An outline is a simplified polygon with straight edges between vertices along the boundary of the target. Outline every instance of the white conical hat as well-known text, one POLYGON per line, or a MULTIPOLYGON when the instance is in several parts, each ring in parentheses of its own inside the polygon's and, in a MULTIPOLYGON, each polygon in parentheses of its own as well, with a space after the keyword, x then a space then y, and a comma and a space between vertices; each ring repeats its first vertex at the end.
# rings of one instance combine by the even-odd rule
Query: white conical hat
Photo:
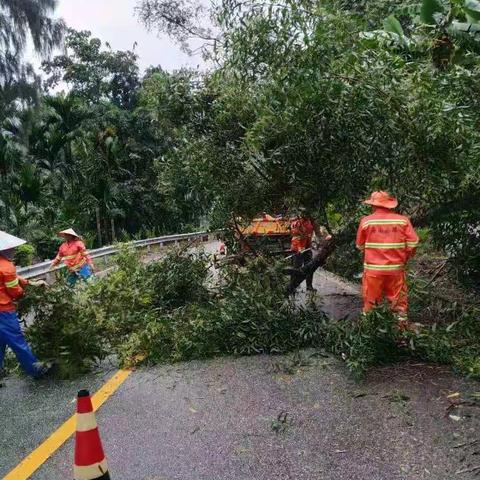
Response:
POLYGON ((79 236, 72 228, 70 228, 59 232, 58 235, 62 236, 67 235, 76 236, 74 237, 80 238, 80 234, 79 236))
POLYGON ((3 251, 12 249, 24 244, 27 243, 25 240, 19 238, 2 231, 0 231, 0 251, 3 251))

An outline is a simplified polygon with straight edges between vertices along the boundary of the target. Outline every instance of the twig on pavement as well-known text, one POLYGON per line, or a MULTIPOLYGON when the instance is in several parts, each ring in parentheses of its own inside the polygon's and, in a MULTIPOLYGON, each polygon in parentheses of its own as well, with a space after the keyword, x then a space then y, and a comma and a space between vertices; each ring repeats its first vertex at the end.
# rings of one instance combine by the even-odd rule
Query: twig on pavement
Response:
POLYGON ((456 474, 457 475, 463 474, 465 473, 469 473, 477 471, 480 471, 480 465, 478 466, 477 466, 461 470, 457 471, 456 474))

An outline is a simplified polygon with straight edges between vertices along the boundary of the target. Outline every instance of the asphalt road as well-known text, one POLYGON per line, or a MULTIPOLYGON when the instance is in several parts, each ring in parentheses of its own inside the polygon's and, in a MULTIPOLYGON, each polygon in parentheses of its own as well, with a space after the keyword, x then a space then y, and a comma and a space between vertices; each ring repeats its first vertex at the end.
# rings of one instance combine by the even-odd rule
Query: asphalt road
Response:
MULTIPOLYGON (((443 480, 480 478, 472 469, 480 464, 480 408, 463 405, 452 408, 452 402, 468 399, 471 392, 480 392, 480 384, 456 377, 446 369, 422 364, 404 364, 373 370, 365 382, 357 384, 350 380, 340 361, 303 352, 303 362, 298 362, 292 357, 261 356, 246 358, 226 358, 145 369, 134 372, 96 415, 113 480, 200 480, 281 480, 285 479, 332 480, 443 480)), ((75 411, 75 393, 84 387, 94 391, 115 372, 104 365, 103 370, 71 382, 36 382, 16 377, 9 378, 0 393, 0 477, 9 471, 75 411)), ((342 316, 358 308, 357 289, 326 273, 319 273, 315 280, 323 295, 317 297, 331 315, 342 316)), ((73 443, 71 439, 30 478, 37 480, 62 480, 72 478, 73 443)))
MULTIPOLYGON (((365 383, 357 384, 349 380, 341 364, 332 358, 312 357, 300 368, 288 357, 257 356, 237 359, 230 358, 160 367, 135 372, 96 415, 113 479, 218 480, 285 479, 365 480, 474 479, 474 473, 456 474, 477 464, 479 445, 455 447, 478 440, 480 419, 475 406, 447 410, 451 402, 449 395, 459 391, 463 399, 480 386, 455 377, 442 367, 406 364, 373 371, 365 383)), ((93 389, 102 380, 98 376, 73 384, 18 387, 17 382, 9 382, 8 391, 14 390, 15 401, 9 396, 1 400, 2 461, 0 474, 7 470, 74 410, 73 398, 76 390, 86 385, 93 389)), ((33 476, 33 480, 72 479, 73 442, 69 441, 33 476)), ((304 352, 305 360, 312 352, 304 352)))

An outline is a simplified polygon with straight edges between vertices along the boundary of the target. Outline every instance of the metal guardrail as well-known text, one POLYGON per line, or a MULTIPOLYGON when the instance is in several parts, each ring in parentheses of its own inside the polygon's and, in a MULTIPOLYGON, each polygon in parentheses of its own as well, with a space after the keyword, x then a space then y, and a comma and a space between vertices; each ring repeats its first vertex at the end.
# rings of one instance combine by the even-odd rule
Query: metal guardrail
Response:
MULTIPOLYGON (((151 248, 156 246, 161 248, 162 246, 185 241, 189 241, 201 239, 203 241, 209 241, 210 237, 208 232, 194 232, 196 233, 183 234, 133 241, 126 244, 138 249, 146 248, 149 252, 151 248)), ((22 277, 28 279, 35 279, 44 278, 53 273, 61 270, 67 267, 61 265, 50 269, 52 260, 30 266, 17 269, 17 273, 22 277)), ((88 251, 92 259, 106 258, 117 253, 120 249, 116 246, 109 246, 98 249, 88 251)))

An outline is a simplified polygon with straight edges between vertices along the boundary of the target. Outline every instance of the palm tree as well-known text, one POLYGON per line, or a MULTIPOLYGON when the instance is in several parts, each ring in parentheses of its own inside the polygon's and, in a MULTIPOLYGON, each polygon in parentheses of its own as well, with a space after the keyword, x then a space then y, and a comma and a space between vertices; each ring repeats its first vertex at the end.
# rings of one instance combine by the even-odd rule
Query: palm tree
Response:
POLYGON ((32 69, 22 61, 29 38, 36 52, 43 56, 48 55, 54 47, 59 45, 62 41, 65 25, 63 21, 51 17, 57 5, 57 0, 0 0, 0 108, 9 105, 10 101, 17 98, 30 99, 34 96, 36 90, 31 88, 31 84, 36 80, 32 69))
POLYGON ((27 43, 28 38, 31 38, 35 51, 43 55, 48 55, 55 46, 59 45, 63 37, 65 26, 63 21, 51 18, 50 15, 54 13, 57 5, 57 0, 0 0, 0 27, 2 34, 0 38, 0 44, 2 52, 14 53, 18 57, 24 53, 27 43))

